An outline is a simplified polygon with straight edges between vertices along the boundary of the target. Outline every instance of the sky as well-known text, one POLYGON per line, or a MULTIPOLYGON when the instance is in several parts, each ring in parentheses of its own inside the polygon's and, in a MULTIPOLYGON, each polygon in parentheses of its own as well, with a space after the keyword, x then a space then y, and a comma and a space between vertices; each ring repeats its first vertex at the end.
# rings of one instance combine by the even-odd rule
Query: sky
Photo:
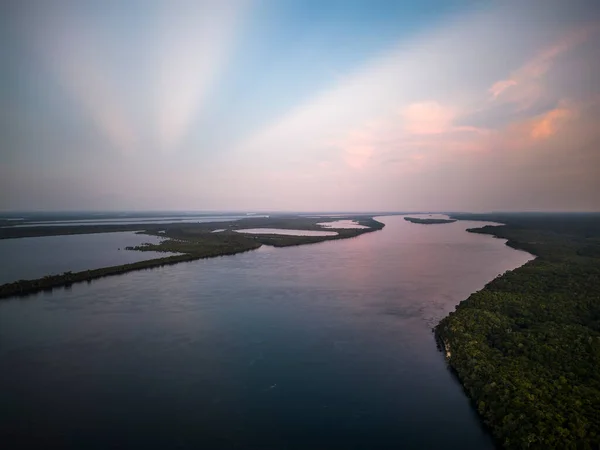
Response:
POLYGON ((391 211, 600 211, 600 3, 593 0, 444 0, 402 1, 309 0, 87 1, 4 0, 0 5, 0 210, 391 211))

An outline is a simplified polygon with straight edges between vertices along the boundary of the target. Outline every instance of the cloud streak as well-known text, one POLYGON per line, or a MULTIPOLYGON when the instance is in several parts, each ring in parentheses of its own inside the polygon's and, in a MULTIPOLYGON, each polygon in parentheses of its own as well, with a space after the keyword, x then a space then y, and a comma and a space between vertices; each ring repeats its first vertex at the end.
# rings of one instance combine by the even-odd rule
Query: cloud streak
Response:
POLYGON ((173 152, 185 137, 196 115, 200 113, 210 91, 228 61, 243 12, 247 8, 246 1, 234 1, 228 0, 221 2, 201 2, 177 1, 166 4, 161 17, 159 52, 160 63, 159 70, 158 132, 162 150, 173 152))
POLYGON ((520 68, 512 73, 509 79, 501 80, 493 84, 489 90, 495 100, 517 104, 520 109, 528 109, 546 93, 544 86, 544 77, 556 62, 559 57, 594 37, 600 30, 600 23, 593 23, 570 31, 561 36, 555 43, 539 52, 535 57, 520 68))

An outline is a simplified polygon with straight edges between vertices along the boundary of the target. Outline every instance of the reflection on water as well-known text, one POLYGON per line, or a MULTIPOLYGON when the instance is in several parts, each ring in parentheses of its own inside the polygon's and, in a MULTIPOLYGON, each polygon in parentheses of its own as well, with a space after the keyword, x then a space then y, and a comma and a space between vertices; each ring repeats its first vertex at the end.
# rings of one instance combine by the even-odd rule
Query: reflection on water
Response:
POLYGON ((287 229, 265 228, 254 228, 252 229, 243 229, 233 230, 239 233, 256 234, 273 234, 280 235, 303 236, 333 236, 338 234, 337 232, 321 231, 301 230, 287 229))
POLYGON ((489 449, 493 447, 459 385, 451 375, 433 339, 431 328, 463 299, 498 274, 527 262, 531 255, 511 249, 490 236, 465 233, 465 229, 482 223, 458 222, 436 227, 412 224, 399 217, 387 217, 385 229, 355 238, 289 248, 262 247, 255 251, 111 277, 31 297, 0 302, 0 434, 9 449, 14 442, 30 448, 105 449, 120 445, 125 448, 288 449, 489 449))
POLYGON ((118 232, 78 235, 50 236, 0 240, 0 284, 11 282, 22 279, 33 279, 40 278, 46 275, 58 274, 68 271, 80 271, 129 263, 168 256, 168 253, 128 251, 124 248, 128 246, 136 246, 147 242, 158 243, 161 239, 154 236, 143 235, 132 232, 118 232))

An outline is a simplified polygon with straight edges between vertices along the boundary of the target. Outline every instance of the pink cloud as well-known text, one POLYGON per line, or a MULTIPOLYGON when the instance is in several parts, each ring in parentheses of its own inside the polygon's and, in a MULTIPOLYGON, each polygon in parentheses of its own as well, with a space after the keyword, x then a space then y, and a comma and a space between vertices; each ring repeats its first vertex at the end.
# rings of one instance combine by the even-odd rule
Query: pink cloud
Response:
MULTIPOLYGON (((506 42, 504 31, 500 29, 496 43, 504 52, 520 52, 513 60, 526 60, 525 51, 535 46, 540 52, 512 73, 496 73, 496 56, 489 53, 489 46, 470 46, 478 37, 473 35, 453 47, 468 49, 460 60, 455 56, 442 61, 429 55, 453 54, 445 50, 446 37, 430 47, 436 51, 394 52, 365 66, 363 70, 340 80, 335 86, 289 112, 242 146, 239 154, 242 160, 258 161, 268 169, 278 172, 277 185, 291 185, 304 194, 318 185, 335 185, 336 191, 355 189, 357 194, 373 194, 366 203, 372 208, 374 199, 380 198, 379 186, 402 186, 393 197, 404 198, 403 206, 430 201, 434 203, 452 191, 460 204, 468 203, 467 198, 487 195, 510 202, 521 185, 527 186, 530 178, 545 176, 545 169, 539 166, 568 158, 573 148, 580 148, 591 133, 577 135, 577 122, 582 119, 572 104, 565 103, 539 116, 514 114, 514 109, 534 105, 542 97, 547 105, 576 94, 569 83, 553 84, 553 77, 544 77, 552 68, 565 62, 560 56, 588 38, 589 31, 570 34, 549 47, 546 33, 521 48, 506 42), (476 59, 483 69, 481 74, 471 69, 471 61, 476 59), (461 125, 468 123, 481 123, 488 128, 461 125), (423 192, 430 186, 433 190, 431 199, 423 192), (409 193, 416 185, 420 190, 415 197, 409 193), (497 108, 499 104, 509 104, 510 108, 497 108), (494 60, 493 68, 489 68, 489 59, 494 60)), ((530 40, 528 31, 520 38, 530 40)), ((410 47, 423 49, 423 44, 410 47)), ((261 175, 256 184, 266 179, 261 175)))
POLYGON ((557 43, 541 52, 531 61, 521 69, 524 75, 533 78, 538 78, 544 75, 550 68, 555 59, 562 54, 579 45, 585 42, 595 33, 600 29, 600 24, 596 23, 572 31, 561 38, 557 43))
POLYGON ((516 81, 512 79, 507 79, 509 80, 502 80, 495 83, 489 90, 489 91, 495 99, 497 97, 504 92, 504 91, 512 86, 517 85, 517 81, 516 81))
POLYGON ((567 120, 574 115, 573 111, 565 108, 556 108, 544 114, 540 117, 534 120, 531 127, 530 136, 534 139, 546 139, 556 134, 558 130, 564 123, 567 120))
POLYGON ((368 145, 362 145, 352 145, 345 147, 345 155, 344 157, 347 165, 355 169, 363 169, 369 162, 374 153, 373 147, 368 145))
POLYGON ((404 127, 407 132, 413 134, 439 134, 447 131, 451 128, 452 123, 456 116, 456 112, 454 108, 442 105, 433 101, 427 101, 429 102, 413 103, 404 108, 402 112, 402 116, 404 120, 404 127))
POLYGON ((545 94, 543 79, 547 73, 552 67, 558 57, 588 40, 594 34, 600 30, 600 23, 594 24, 577 29, 561 37, 557 42, 541 51, 532 59, 520 68, 511 74, 509 78, 495 82, 488 91, 492 94, 493 100, 501 99, 505 102, 517 104, 520 111, 530 107, 545 94))
POLYGON ((491 131, 475 127, 454 125, 454 121, 459 117, 458 112, 460 108, 441 104, 433 101, 427 101, 409 104, 398 113, 391 112, 385 116, 370 120, 343 135, 339 138, 329 142, 328 146, 340 152, 343 165, 357 171, 381 172, 398 174, 421 173, 438 164, 450 155, 459 156, 465 154, 487 150, 483 143, 491 131))
MULTIPOLYGON (((516 154, 530 151, 535 148, 548 148, 568 134, 573 127, 577 127, 577 119, 580 115, 580 110, 587 107, 582 104, 575 104, 562 101, 560 106, 537 116, 513 122, 489 136, 484 145, 492 151, 508 154, 516 154)), ((580 144, 578 135, 572 145, 576 147, 580 144)), ((582 135, 581 140, 586 138, 582 135)))

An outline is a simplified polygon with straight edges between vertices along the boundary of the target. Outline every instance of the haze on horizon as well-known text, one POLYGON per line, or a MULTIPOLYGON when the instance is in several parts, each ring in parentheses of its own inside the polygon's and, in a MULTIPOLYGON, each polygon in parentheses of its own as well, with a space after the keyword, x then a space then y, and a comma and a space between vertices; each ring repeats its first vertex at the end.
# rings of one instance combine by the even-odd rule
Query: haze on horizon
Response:
POLYGON ((408 211, 443 210, 482 211, 501 210, 600 211, 600 5, 592 0, 478 1, 474 0, 378 1, 254 0, 192 1, 7 1, 0 4, 0 56, 3 62, 0 81, 0 129, 3 139, 0 155, 0 210, 161 210, 408 211))

